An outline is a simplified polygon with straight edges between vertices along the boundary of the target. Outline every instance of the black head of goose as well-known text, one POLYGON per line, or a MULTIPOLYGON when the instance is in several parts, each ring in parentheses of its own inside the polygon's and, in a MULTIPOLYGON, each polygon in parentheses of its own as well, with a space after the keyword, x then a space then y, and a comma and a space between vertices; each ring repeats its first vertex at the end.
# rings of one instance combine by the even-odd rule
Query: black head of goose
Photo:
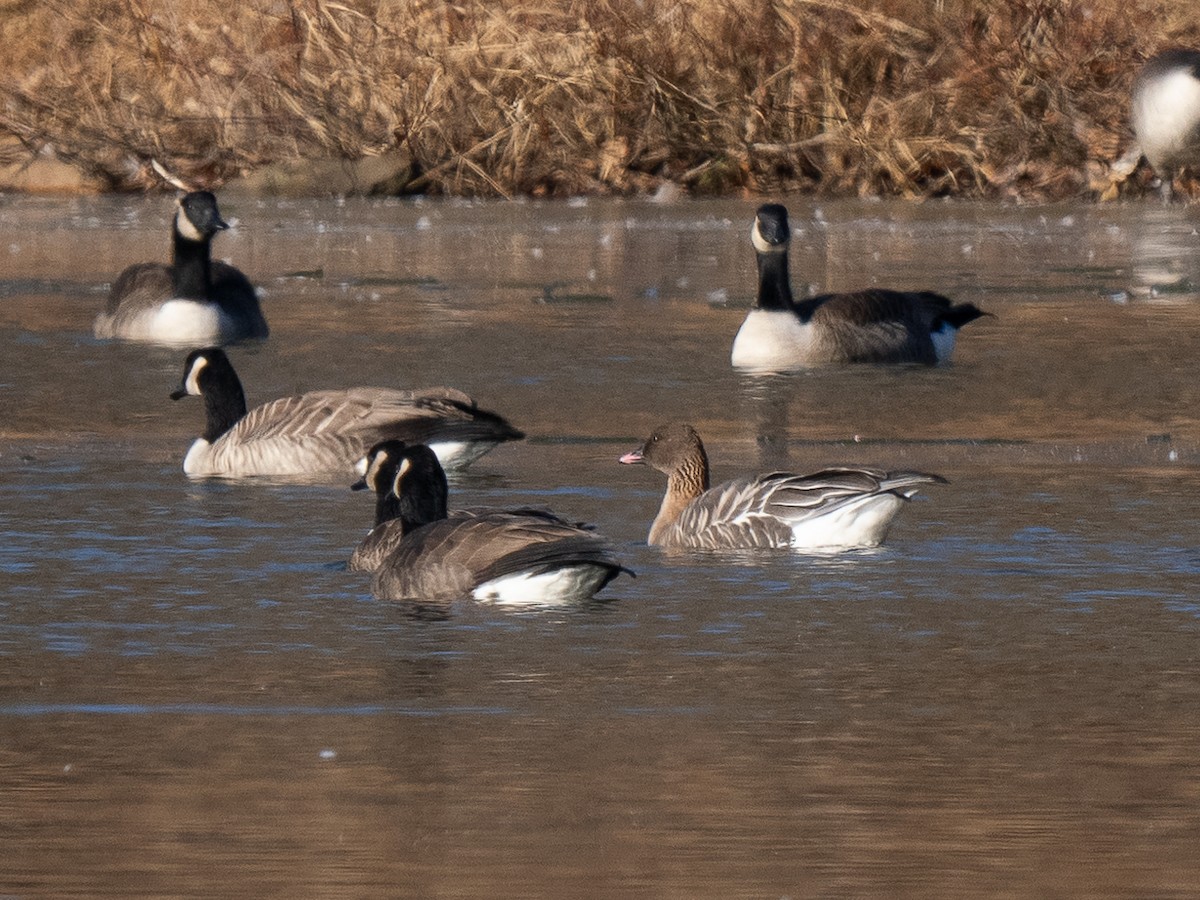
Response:
MULTIPOLYGON (((351 485, 352 490, 372 490, 376 498, 374 524, 371 530, 353 551, 348 566, 351 571, 375 571, 403 537, 405 532, 419 526, 422 522, 403 521, 401 500, 393 490, 396 474, 406 447, 404 441, 388 440, 379 443, 370 448, 358 465, 363 473, 362 477, 351 485)), ((421 519, 438 517, 434 512, 421 519)), ((411 495, 408 508, 413 508, 411 495)), ((436 482, 431 490, 438 490, 436 482)))
POLYGON ((838 550, 878 546, 883 541, 895 515, 921 484, 945 482, 940 476, 917 472, 890 472, 861 468, 832 468, 808 475, 773 473, 737 479, 710 489, 708 459, 700 437, 690 425, 675 423, 657 428, 641 447, 619 458, 622 463, 648 465, 668 475, 667 491, 649 533, 648 543, 668 548, 715 550, 786 548, 801 550, 838 550))
POLYGON ((755 306, 746 317, 735 338, 731 358, 734 367, 751 371, 776 372, 829 364, 852 363, 909 363, 936 365, 950 359, 959 328, 985 314, 972 304, 956 304, 936 293, 873 289, 850 293, 826 294, 798 302, 792 296, 788 260, 791 233, 785 206, 768 203, 758 208, 750 236, 757 256, 758 282, 755 306))
POLYGON ((201 396, 205 400, 206 426, 203 435, 193 443, 184 460, 184 471, 191 476, 299 476, 346 475, 373 444, 389 439, 429 443, 452 466, 463 467, 500 443, 525 436, 498 414, 480 409, 467 394, 443 386, 413 391, 369 387, 317 391, 275 400, 248 411, 242 384, 223 349, 212 347, 190 352, 185 362, 182 382, 170 397, 201 396))
POLYGON ((1141 69, 1135 79, 1132 92, 1131 119, 1139 146, 1161 181, 1161 191, 1165 200, 1173 197, 1173 180, 1190 166, 1195 174, 1200 174, 1200 50, 1172 48, 1152 56, 1141 69))
POLYGON ((371 589, 376 598, 440 602, 469 599, 508 604, 555 604, 588 599, 623 572, 634 574, 617 562, 612 546, 589 528, 566 521, 551 513, 527 509, 503 510, 473 509, 447 514, 447 481, 435 455, 424 445, 406 447, 396 459, 392 491, 398 502, 394 509, 403 534, 377 568, 371 589))
MULTIPOLYGON (((356 466, 363 476, 351 485, 352 491, 373 490, 376 500, 373 528, 353 551, 348 567, 351 571, 375 571, 408 531, 424 522, 445 517, 461 518, 494 513, 494 508, 459 508, 448 514, 444 512, 446 488, 444 473, 435 473, 413 484, 403 499, 394 492, 394 480, 406 450, 405 442, 388 439, 373 446, 356 466)), ((526 515, 589 531, 593 528, 585 523, 571 523, 542 508, 526 507, 507 511, 513 514, 526 515)))
POLYGON ((242 339, 267 337, 269 332, 255 289, 243 273, 227 263, 211 260, 212 237, 229 227, 220 215, 214 194, 196 190, 179 199, 172 225, 172 262, 169 266, 158 263, 140 263, 124 269, 111 288, 106 309, 99 314, 94 325, 94 336, 175 345, 194 345, 202 343, 227 343, 242 339))

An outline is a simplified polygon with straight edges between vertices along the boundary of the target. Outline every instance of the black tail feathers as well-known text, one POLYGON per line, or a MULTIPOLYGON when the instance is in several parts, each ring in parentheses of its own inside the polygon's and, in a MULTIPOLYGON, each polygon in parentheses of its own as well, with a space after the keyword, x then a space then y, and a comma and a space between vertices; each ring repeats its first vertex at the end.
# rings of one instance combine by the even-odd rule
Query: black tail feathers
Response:
POLYGON ((934 330, 939 330, 944 323, 958 329, 983 316, 992 316, 993 314, 983 311, 970 302, 951 306, 946 312, 938 316, 934 323, 934 330))

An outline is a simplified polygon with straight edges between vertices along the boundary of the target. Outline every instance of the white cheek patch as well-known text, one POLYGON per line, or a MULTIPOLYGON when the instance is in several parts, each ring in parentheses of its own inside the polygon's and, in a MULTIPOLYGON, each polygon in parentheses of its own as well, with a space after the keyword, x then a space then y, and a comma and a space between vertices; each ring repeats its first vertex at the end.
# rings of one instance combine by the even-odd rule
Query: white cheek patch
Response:
POLYGON ((408 458, 401 461, 393 483, 393 492, 399 498, 402 481, 404 477, 412 468, 412 463, 408 458))
POLYGON ((360 461, 366 471, 359 473, 363 475, 364 479, 374 490, 378 491, 380 486, 378 482, 380 471, 389 458, 387 451, 381 451, 368 461, 365 457, 360 461))
POLYGON ((181 205, 177 210, 175 221, 176 228, 181 235, 186 239, 199 242, 204 240, 204 236, 197 229, 187 216, 185 211, 181 205))
POLYGON ((362 478, 365 478, 368 471, 368 461, 367 457, 362 457, 355 461, 354 468, 355 474, 362 478))
POLYGON ((208 359, 202 355, 194 361, 185 381, 185 389, 189 395, 198 396, 202 395, 202 390, 198 380, 201 373, 208 364, 208 359))
POLYGON ((755 250, 761 253, 765 253, 775 251, 780 251, 786 247, 786 243, 782 244, 774 244, 767 241, 763 236, 760 230, 757 218, 751 228, 751 239, 755 250))

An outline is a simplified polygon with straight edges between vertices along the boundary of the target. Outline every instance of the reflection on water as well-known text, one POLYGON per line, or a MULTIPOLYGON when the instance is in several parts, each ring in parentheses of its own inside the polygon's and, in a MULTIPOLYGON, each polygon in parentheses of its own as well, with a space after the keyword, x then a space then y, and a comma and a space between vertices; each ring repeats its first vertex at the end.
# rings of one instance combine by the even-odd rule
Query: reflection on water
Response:
POLYGON ((166 255, 168 202, 15 198, 0 206, 0 325, 6 350, 0 369, 0 808, 5 850, 0 895, 632 896, 1186 896, 1197 882, 1200 599, 1197 322, 1195 211, 1146 205, 1025 209, 953 204, 792 204, 796 285, 933 287, 996 313, 963 332, 952 368, 832 370, 766 378, 733 374, 727 352, 753 291, 752 203, 637 204, 221 203, 240 224, 217 247, 262 285, 272 340, 231 351, 252 403, 319 386, 454 384, 507 416, 531 438, 497 450, 452 484, 452 504, 541 505, 602 526, 637 572, 579 608, 515 611, 480 605, 425 610, 376 602, 344 559, 372 521, 372 502, 341 484, 189 482, 179 468, 202 414, 165 398, 178 381, 179 352, 96 342, 89 333, 107 281, 129 261, 166 255), (659 554, 643 544, 663 484, 615 461, 662 420, 686 417, 706 436, 716 479, 751 470, 861 463, 944 474, 903 511, 883 549, 837 556, 659 554), (1183 278, 1163 303, 1162 270, 1183 278))

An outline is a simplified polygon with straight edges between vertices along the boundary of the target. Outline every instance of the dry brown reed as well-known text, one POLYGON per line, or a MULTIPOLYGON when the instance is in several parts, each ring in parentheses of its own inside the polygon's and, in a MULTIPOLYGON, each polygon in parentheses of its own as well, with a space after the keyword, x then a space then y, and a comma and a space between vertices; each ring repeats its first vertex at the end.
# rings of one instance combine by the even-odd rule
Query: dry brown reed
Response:
POLYGON ((316 157, 358 158, 397 149, 409 153, 424 173, 412 187, 434 193, 502 195, 646 192, 673 181, 696 193, 814 191, 838 195, 1067 197, 1104 188, 1112 164, 1128 146, 1128 88, 1135 69, 1151 52, 1170 44, 1200 45, 1200 26, 1193 0, 466 0, 245 0, 240 5, 188 0, 0 0, 0 38, 9 52, 0 80, 0 132, 17 137, 26 150, 48 147, 120 190, 158 184, 147 163, 156 159, 193 182, 214 185, 267 163, 316 157))

